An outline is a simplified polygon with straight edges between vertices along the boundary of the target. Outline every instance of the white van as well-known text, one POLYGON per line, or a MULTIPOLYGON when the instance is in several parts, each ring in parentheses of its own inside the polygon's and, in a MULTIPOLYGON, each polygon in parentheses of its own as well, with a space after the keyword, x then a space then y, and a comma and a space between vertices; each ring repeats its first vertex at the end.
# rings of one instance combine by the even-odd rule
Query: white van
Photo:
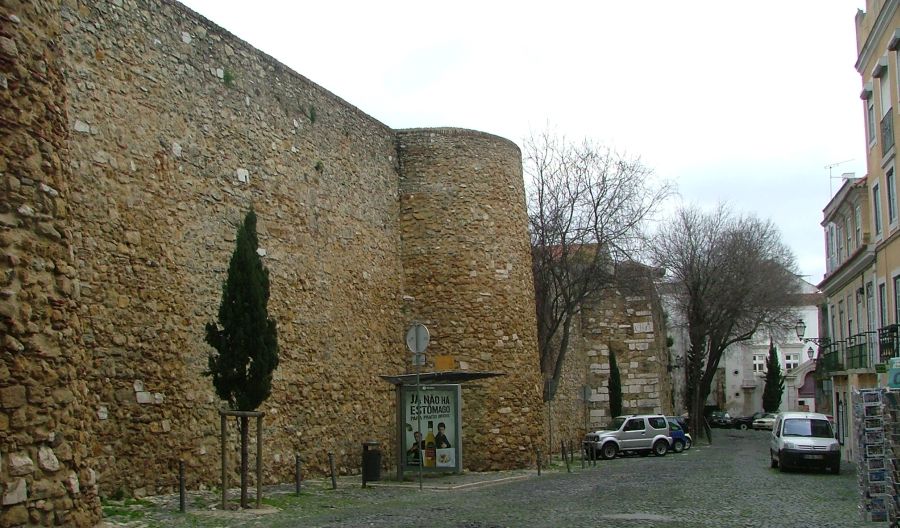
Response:
POLYGON ((836 439, 830 422, 825 414, 804 412, 782 412, 777 415, 773 426, 770 444, 770 466, 784 471, 789 468, 810 467, 828 468, 835 475, 840 474, 840 444, 836 439))

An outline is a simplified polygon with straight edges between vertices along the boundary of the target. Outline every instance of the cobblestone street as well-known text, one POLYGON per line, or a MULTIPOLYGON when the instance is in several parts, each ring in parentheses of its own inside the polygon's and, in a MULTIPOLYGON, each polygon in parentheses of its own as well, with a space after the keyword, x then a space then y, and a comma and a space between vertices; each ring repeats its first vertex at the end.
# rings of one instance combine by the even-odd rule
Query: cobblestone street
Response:
POLYGON ((109 518, 110 525, 141 526, 388 527, 422 526, 436 528, 650 526, 670 527, 799 526, 831 527, 880 526, 874 523, 862 523, 857 512, 856 476, 853 466, 845 464, 839 477, 822 472, 781 472, 770 468, 767 451, 768 432, 725 430, 714 430, 714 445, 699 444, 688 451, 659 458, 637 456, 597 462, 597 466, 583 469, 577 457, 571 473, 555 468, 538 477, 535 472, 509 473, 507 479, 490 485, 439 489, 431 478, 421 493, 415 485, 386 482, 362 490, 357 479, 344 478, 336 491, 320 482, 309 483, 301 497, 271 491, 267 495, 268 512, 213 512, 196 497, 187 515, 173 514, 177 501, 155 499, 156 505, 145 510, 142 519, 124 523, 109 518))

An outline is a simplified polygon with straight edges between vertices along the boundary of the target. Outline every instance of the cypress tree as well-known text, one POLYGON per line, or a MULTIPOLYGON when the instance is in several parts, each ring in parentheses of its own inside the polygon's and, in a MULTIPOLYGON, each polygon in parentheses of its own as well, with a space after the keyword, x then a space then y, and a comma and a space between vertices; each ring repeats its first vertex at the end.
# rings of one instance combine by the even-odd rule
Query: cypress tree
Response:
MULTIPOLYGON (((270 396, 271 391, 272 373, 278 364, 277 331, 275 321, 268 317, 269 284, 268 271, 264 268, 258 252, 257 219, 255 212, 251 208, 237 232, 236 246, 232 254, 216 323, 206 324, 206 341, 216 351, 208 357, 208 369, 204 374, 211 377, 213 385, 219 398, 226 401, 231 410, 253 411, 270 396)), ((242 415, 241 420, 241 507, 247 507, 247 479, 249 418, 242 415)))
POLYGON ((770 339, 770 345, 769 352, 766 364, 767 369, 765 379, 765 384, 763 396, 763 410, 766 412, 777 412, 781 404, 784 390, 784 377, 782 374, 780 364, 778 360, 776 348, 770 339))
POLYGON ((610 401, 610 411, 611 417, 621 416, 622 412, 622 393, 620 372, 617 365, 615 352, 611 348, 609 357, 610 367, 610 372, 608 384, 609 397, 610 401))

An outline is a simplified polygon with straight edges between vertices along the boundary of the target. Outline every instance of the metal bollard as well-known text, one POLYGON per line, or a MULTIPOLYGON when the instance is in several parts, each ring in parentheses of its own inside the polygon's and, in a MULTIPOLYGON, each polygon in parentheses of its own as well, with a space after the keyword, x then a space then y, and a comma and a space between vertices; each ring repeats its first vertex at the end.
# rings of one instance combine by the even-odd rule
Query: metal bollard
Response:
POLYGON ((538 476, 542 475, 541 474, 542 457, 540 449, 537 449, 537 468, 538 476))
POLYGON ((337 489, 335 469, 334 454, 331 452, 328 453, 329 462, 331 473, 332 489, 337 489))
POLYGON ((302 480, 301 471, 301 459, 299 454, 295 454, 295 492, 298 497, 301 493, 301 484, 302 480))
POLYGON ((186 500, 185 477, 185 461, 180 459, 179 464, 179 511, 182 513, 186 512, 186 500))

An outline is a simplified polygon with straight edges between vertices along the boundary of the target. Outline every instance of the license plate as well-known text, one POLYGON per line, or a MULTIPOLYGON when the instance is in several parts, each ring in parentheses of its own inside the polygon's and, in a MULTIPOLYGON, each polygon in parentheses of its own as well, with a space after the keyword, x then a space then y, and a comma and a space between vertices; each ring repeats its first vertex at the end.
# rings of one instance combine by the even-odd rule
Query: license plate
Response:
POLYGON ((813 460, 821 460, 825 457, 822 455, 815 454, 811 455, 804 455, 803 457, 804 459, 813 460))

